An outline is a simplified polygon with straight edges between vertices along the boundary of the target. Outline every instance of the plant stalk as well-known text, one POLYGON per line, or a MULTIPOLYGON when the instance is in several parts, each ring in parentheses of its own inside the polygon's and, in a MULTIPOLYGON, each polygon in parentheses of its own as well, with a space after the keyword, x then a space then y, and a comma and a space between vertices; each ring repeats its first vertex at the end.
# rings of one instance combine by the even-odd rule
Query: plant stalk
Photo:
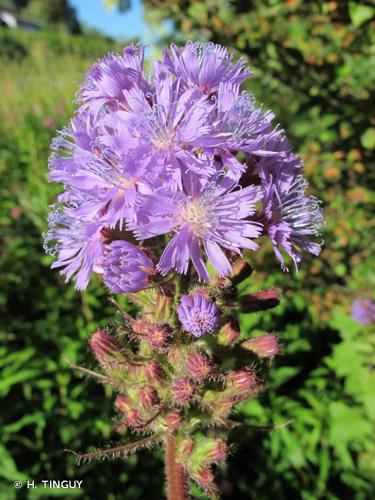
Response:
POLYGON ((187 481, 186 474, 182 466, 176 460, 176 445, 175 438, 171 437, 167 437, 165 443, 165 463, 167 486, 167 500, 188 500, 187 485, 187 481))

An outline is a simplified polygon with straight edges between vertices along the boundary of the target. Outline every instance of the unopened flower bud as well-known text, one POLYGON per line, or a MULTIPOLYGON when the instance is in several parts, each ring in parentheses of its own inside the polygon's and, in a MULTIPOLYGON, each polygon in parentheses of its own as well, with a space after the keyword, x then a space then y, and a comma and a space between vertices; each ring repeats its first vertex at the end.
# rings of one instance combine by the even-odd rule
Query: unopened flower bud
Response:
POLYGON ((217 489, 214 483, 214 476, 212 471, 208 468, 201 468, 192 473, 192 478, 205 490, 215 490, 217 489))
POLYGON ((168 430, 175 430, 180 426, 182 419, 180 413, 176 411, 172 411, 166 415, 164 419, 165 423, 166 426, 168 430))
POLYGON ((156 306, 153 311, 153 314, 155 321, 168 322, 170 318, 172 309, 172 298, 168 296, 163 294, 159 294, 156 298, 156 306))
POLYGON ((140 319, 136 319, 131 322, 131 327, 134 333, 140 334, 142 335, 146 335, 151 327, 151 324, 143 319, 139 318, 140 319))
POLYGON ((241 347, 245 349, 250 350, 257 354, 261 358, 271 358, 277 355, 280 351, 280 347, 277 336, 273 334, 267 334, 252 338, 241 343, 241 347))
POLYGON ((252 293, 240 298, 240 307, 241 311, 247 313, 260 311, 276 307, 280 302, 280 293, 276 290, 271 289, 252 293))
POLYGON ((139 394, 139 401, 141 405, 144 409, 147 409, 157 404, 158 404, 159 400, 158 394, 155 388, 149 385, 145 385, 140 389, 139 394))
POLYGON ((213 417, 217 417, 224 418, 229 416, 235 403, 236 403, 236 398, 232 395, 225 393, 213 390, 207 390, 203 397, 203 404, 206 403, 213 415, 213 417))
POLYGON ((171 328, 165 324, 159 325, 153 325, 149 330, 147 339, 149 343, 152 347, 157 349, 161 349, 165 348, 168 344, 172 334, 171 328))
POLYGON ((132 407, 131 403, 127 397, 120 395, 116 397, 114 404, 115 408, 119 411, 125 415, 126 415, 131 411, 132 407))
POLYGON ((169 350, 167 355, 168 361, 171 365, 175 367, 181 364, 183 361, 185 357, 185 347, 179 344, 175 344, 177 345, 172 345, 169 350))
POLYGON ((198 463, 201 465, 206 466, 223 461, 226 459, 228 451, 228 447, 225 441, 218 439, 207 438, 202 440, 198 441, 194 449, 194 452, 191 458, 191 461, 197 464, 198 463))
POLYGON ((126 420, 128 425, 131 427, 137 427, 141 426, 143 422, 138 409, 132 409, 126 416, 126 420))
POLYGON ((123 357, 121 352, 122 352, 123 347, 119 341, 114 337, 103 330, 97 330, 91 337, 90 341, 90 345, 91 349, 101 366, 106 367, 111 363, 116 361, 120 361, 123 357))
POLYGON ((186 362, 186 369, 189 375, 190 375, 200 382, 206 379, 212 371, 212 367, 208 358, 203 352, 197 351, 193 351, 188 354, 186 362))
POLYGON ((237 322, 232 318, 230 318, 219 331, 217 338, 218 343, 225 346, 228 346, 236 342, 240 335, 239 327, 237 322))
POLYGON ((237 259, 233 265, 232 269, 231 280, 234 285, 238 284, 244 280, 252 274, 253 269, 250 264, 245 261, 242 259, 237 259))
POLYGON ((256 392, 259 386, 258 380, 256 376, 252 371, 248 370, 239 370, 230 372, 227 376, 227 383, 228 391, 233 393, 235 395, 250 395, 256 392))
POLYGON ((186 438, 180 443, 179 448, 179 452, 182 458, 185 458, 191 454, 194 446, 194 442, 192 438, 186 438))
POLYGON ((174 380, 171 386, 171 391, 176 401, 181 404, 187 403, 189 401, 193 398, 195 391, 195 386, 192 380, 185 378, 180 378, 175 380, 174 380))
POLYGON ((228 447, 225 441, 221 440, 222 439, 217 439, 207 451, 207 460, 210 460, 212 464, 213 463, 217 463, 226 460, 228 452, 228 447))
POLYGON ((155 361, 151 361, 150 363, 147 363, 142 366, 141 369, 146 379, 150 382, 158 382, 162 380, 163 376, 163 370, 161 366, 155 361))
POLYGON ((114 293, 120 293, 137 292, 145 288, 148 284, 155 272, 153 263, 149 256, 139 247, 125 240, 116 240, 107 245, 101 263, 103 270, 103 280, 107 287, 114 293))

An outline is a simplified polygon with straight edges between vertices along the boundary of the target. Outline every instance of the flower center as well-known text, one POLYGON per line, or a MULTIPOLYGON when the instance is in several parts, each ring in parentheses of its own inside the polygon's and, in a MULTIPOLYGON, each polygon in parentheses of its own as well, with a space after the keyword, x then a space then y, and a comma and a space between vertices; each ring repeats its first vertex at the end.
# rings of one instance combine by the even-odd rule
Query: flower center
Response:
POLYGON ((189 225, 195 234, 199 236, 203 236, 207 231, 208 229, 212 228, 212 221, 210 215, 211 210, 211 206, 208 204, 201 198, 198 199, 189 197, 186 200, 179 213, 177 223, 182 226, 189 225))

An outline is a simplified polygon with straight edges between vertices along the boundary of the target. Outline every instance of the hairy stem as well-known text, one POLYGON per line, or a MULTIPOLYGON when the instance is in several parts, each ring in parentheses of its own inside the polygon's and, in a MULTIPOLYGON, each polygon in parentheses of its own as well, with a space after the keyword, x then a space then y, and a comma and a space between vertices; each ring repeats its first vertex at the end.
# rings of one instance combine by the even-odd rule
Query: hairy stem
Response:
POLYGON ((176 460, 176 445, 174 437, 167 437, 165 443, 165 464, 167 484, 167 496, 168 500, 186 500, 188 499, 186 474, 183 468, 176 460))

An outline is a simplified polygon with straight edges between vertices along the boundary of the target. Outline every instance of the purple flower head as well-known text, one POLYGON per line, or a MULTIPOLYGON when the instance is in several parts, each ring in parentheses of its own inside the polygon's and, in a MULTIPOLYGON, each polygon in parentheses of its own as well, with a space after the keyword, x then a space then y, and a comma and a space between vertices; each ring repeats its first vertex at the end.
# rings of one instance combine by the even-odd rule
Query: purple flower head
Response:
POLYGON ((145 288, 148 284, 150 277, 154 270, 154 266, 152 261, 146 254, 146 253, 136 246, 124 240, 117 240, 106 246, 105 252, 101 264, 103 271, 103 279, 107 287, 114 293, 121 293, 136 292, 145 288))
POLYGON ((196 337, 200 337, 204 334, 213 332, 219 327, 219 311, 215 303, 198 292, 193 295, 184 295, 181 299, 180 305, 177 308, 178 317, 184 329, 196 337))
POLYGON ((94 116, 105 104, 112 109, 125 108, 127 103, 123 92, 137 86, 147 92, 149 87, 143 76, 144 49, 141 50, 139 46, 130 45, 124 49, 122 56, 118 54, 109 54, 100 60, 90 69, 80 90, 78 98, 94 116))
POLYGON ((283 130, 272 126, 272 121, 275 116, 273 112, 269 111, 266 112, 255 106, 255 98, 245 91, 241 92, 239 85, 234 85, 230 83, 220 83, 217 98, 217 103, 216 116, 213 127, 221 141, 217 141, 222 158, 223 164, 229 169, 241 172, 245 171, 247 165, 242 165, 236 158, 234 152, 240 151, 259 156, 271 156, 280 155, 280 151, 276 151, 276 145, 282 140, 283 130))
POLYGON ((164 52, 163 64, 170 72, 183 81, 187 87, 198 86, 204 93, 209 94, 216 92, 221 82, 229 82, 235 84, 239 84, 250 77, 251 73, 246 67, 242 59, 235 63, 233 61, 233 57, 227 49, 217 44, 197 42, 187 42, 183 48, 179 49, 176 45, 172 44, 169 51, 164 52))
POLYGON ((366 298, 357 299, 353 302, 352 307, 352 316, 354 320, 361 324, 366 325, 370 324, 375 323, 375 303, 373 300, 366 298))
POLYGON ((100 222, 88 222, 77 216, 75 210, 71 208, 64 208, 60 206, 56 206, 49 216, 49 231, 44 236, 44 247, 49 254, 57 256, 57 260, 52 264, 51 268, 64 268, 59 272, 66 276, 66 282, 75 274, 76 288, 81 291, 87 287, 91 275, 98 266, 104 250, 103 240, 101 231, 103 227, 100 222))
POLYGON ((201 251, 202 246, 210 262, 221 277, 230 274, 232 267, 222 248, 230 250, 238 254, 245 248, 255 250, 258 246, 252 239, 257 237, 261 231, 261 224, 247 220, 255 211, 255 204, 259 198, 259 191, 254 185, 244 189, 236 188, 236 182, 228 176, 213 178, 206 182, 200 183, 194 175, 186 175, 184 179, 184 191, 172 192, 166 190, 145 195, 139 199, 140 210, 144 218, 142 224, 129 225, 138 239, 142 240, 172 232, 176 233, 168 243, 159 261, 158 268, 165 276, 173 267, 180 273, 186 273, 191 259, 200 279, 206 281, 210 279, 201 251))
POLYGON ((318 256, 321 249, 321 244, 314 241, 315 237, 319 236, 319 231, 323 224, 323 218, 320 207, 320 203, 314 196, 306 196, 305 192, 308 185, 305 179, 300 174, 296 164, 288 161, 285 167, 281 159, 278 165, 280 169, 278 173, 262 175, 263 203, 263 216, 264 230, 271 240, 276 255, 280 262, 283 270, 288 270, 281 252, 280 247, 291 257, 297 271, 301 258, 301 252, 305 251, 318 256))
POLYGON ((179 84, 169 75, 159 80, 155 80, 155 94, 152 104, 146 104, 143 113, 130 113, 126 116, 122 113, 132 131, 132 135, 137 144, 130 153, 132 157, 138 157, 143 163, 145 168, 150 169, 152 165, 163 165, 165 174, 180 179, 180 168, 190 169, 207 176, 212 171, 196 154, 197 148, 211 145, 215 140, 210 126, 209 117, 212 106, 207 99, 198 89, 189 89, 182 92, 179 84))

